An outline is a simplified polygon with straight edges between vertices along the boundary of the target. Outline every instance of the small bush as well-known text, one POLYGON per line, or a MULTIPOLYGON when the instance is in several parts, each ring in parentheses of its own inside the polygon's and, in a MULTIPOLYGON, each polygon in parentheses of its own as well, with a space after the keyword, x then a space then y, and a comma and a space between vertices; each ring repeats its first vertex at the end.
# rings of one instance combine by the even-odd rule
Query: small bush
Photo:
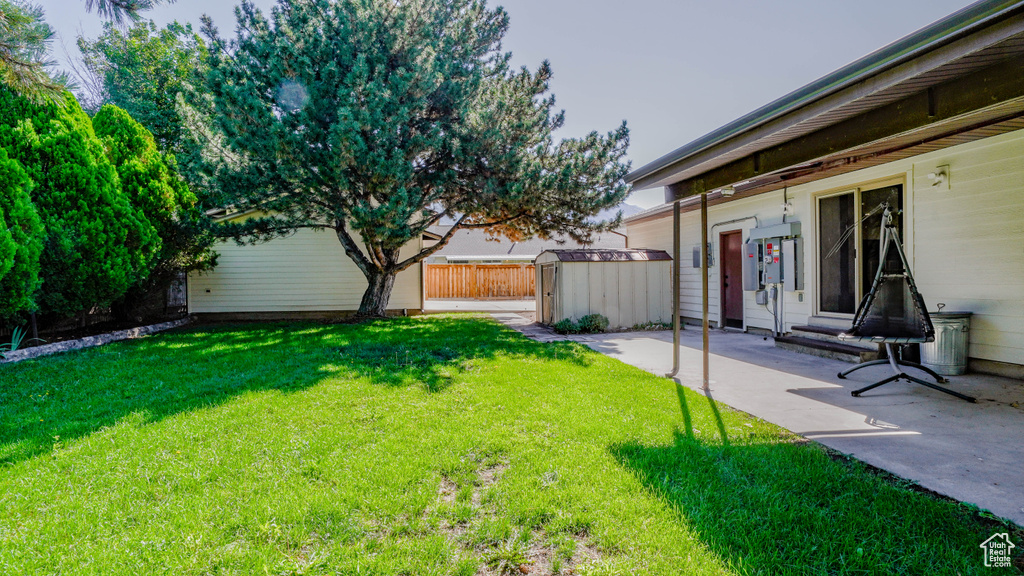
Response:
POLYGON ((580 332, 580 327, 571 319, 565 318, 552 325, 554 331, 559 334, 575 334, 580 332))
POLYGON ((582 333, 598 333, 606 331, 609 325, 609 321, 608 318, 600 314, 590 314, 582 317, 579 322, 579 331, 582 333))
POLYGON ((648 322, 646 323, 642 323, 636 324, 629 329, 629 331, 652 331, 669 330, 673 328, 672 322, 648 322))

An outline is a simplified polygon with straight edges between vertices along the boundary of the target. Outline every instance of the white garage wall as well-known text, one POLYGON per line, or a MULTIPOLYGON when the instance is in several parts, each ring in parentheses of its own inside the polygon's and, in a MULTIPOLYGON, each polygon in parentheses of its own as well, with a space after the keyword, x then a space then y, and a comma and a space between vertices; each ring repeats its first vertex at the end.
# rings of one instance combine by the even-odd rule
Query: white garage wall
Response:
MULTIPOLYGON (((345 253, 336 235, 331 231, 300 230, 294 235, 251 246, 239 246, 232 242, 218 244, 215 250, 219 253, 218 266, 211 272, 190 275, 188 280, 190 313, 278 312, 357 311, 367 283, 362 273, 345 253)), ((398 274, 388 309, 420 309, 422 290, 421 266, 417 264, 398 274)), ((411 255, 420 248, 418 243, 403 250, 403 256, 411 255)))

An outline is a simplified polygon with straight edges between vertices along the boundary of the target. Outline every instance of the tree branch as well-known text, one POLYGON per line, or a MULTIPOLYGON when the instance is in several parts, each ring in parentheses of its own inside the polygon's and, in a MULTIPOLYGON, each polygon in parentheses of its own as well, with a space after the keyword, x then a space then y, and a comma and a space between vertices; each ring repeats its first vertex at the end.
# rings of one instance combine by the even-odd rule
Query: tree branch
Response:
POLYGON ((495 221, 485 223, 467 224, 462 226, 462 228, 471 229, 487 228, 509 223, 527 215, 527 211, 522 211, 516 215, 495 221))
POLYGON ((368 279, 371 275, 371 270, 372 264, 361 251, 355 241, 345 227, 345 222, 339 222, 335 228, 336 233, 346 253, 363 273, 368 279))
POLYGON ((464 227, 462 223, 465 219, 467 215, 463 215, 439 241, 432 247, 425 249, 405 260, 400 262, 396 266, 396 272, 399 272, 435 253, 445 246, 454 234, 455 232, 464 227))

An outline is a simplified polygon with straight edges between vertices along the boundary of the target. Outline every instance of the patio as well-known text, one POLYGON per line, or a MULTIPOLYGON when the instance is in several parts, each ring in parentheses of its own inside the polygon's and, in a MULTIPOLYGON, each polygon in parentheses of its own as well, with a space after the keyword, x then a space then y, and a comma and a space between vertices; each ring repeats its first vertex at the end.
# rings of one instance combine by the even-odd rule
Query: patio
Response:
MULTIPOLYGON (((835 375, 851 364, 782 350, 761 336, 731 331, 711 331, 711 398, 789 429, 798 434, 955 499, 967 502, 1024 525, 1024 445, 1020 441, 1020 432, 1024 427, 1024 383, 1018 380, 974 374, 951 378, 951 388, 978 397, 978 404, 971 404, 921 386, 902 382, 884 386, 855 399, 849 392, 890 374, 887 367, 868 368, 840 381, 835 375)), ((590 335, 570 337, 602 353, 660 376, 670 371, 672 355, 671 331, 590 335)), ((698 391, 701 386, 700 330, 682 330, 681 369, 676 381, 698 391)), ((538 340, 565 339, 532 322, 532 315, 494 314, 500 321, 538 340)))

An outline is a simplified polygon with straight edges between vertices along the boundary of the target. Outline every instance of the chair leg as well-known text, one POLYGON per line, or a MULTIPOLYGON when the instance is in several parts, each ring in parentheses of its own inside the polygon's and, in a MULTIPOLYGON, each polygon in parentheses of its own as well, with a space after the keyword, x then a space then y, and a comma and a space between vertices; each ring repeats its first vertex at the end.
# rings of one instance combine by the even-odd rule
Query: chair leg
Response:
POLYGON ((903 371, 901 367, 910 367, 920 369, 935 378, 938 383, 944 383, 948 381, 932 370, 917 363, 904 361, 899 359, 891 343, 886 343, 887 358, 859 364, 838 374, 838 378, 843 379, 849 374, 862 368, 879 365, 889 364, 895 374, 882 380, 851 392, 852 396, 857 397, 866 392, 883 385, 902 379, 925 386, 976 404, 976 399, 971 397, 907 374, 903 371))
POLYGON ((918 363, 910 362, 908 361, 898 360, 898 364, 906 366, 915 368, 923 371, 932 376, 939 383, 947 383, 948 379, 940 375, 931 369, 918 363))
POLYGON ((975 404, 977 401, 974 397, 968 396, 957 392, 945 387, 934 384, 925 380, 904 374, 899 375, 908 380, 922 385, 938 391, 943 392, 975 404))
POLYGON ((882 359, 880 360, 870 361, 858 364, 855 366, 839 373, 837 377, 841 379, 845 379, 847 375, 853 372, 863 368, 878 365, 888 364, 890 362, 886 359, 882 359))
POLYGON ((897 374, 870 385, 857 390, 852 391, 851 395, 855 397, 859 397, 863 393, 883 385, 894 381, 900 378, 901 374, 897 374))

